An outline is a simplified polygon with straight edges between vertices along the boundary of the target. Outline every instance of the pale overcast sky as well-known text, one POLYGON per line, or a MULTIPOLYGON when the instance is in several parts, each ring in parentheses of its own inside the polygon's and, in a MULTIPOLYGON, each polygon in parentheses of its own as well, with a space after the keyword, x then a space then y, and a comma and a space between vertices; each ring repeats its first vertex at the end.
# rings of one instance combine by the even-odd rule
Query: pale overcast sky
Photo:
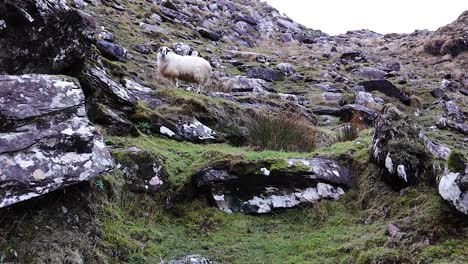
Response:
POLYGON ((349 30, 368 29, 381 33, 410 33, 417 29, 425 29, 434 30, 455 20, 463 11, 468 10, 468 0, 392 0, 388 1, 368 0, 264 0, 274 7, 294 20, 310 28, 319 29, 326 33, 333 35, 344 33, 349 30))

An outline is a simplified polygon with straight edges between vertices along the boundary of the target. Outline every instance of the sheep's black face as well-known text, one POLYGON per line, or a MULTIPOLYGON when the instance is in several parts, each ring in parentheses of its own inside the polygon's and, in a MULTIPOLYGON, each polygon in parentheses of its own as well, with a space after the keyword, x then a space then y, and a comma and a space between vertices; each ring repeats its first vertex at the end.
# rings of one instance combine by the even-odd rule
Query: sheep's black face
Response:
POLYGON ((158 54, 162 54, 161 55, 164 60, 165 56, 169 53, 169 48, 167 47, 161 47, 158 52, 160 53, 158 54))

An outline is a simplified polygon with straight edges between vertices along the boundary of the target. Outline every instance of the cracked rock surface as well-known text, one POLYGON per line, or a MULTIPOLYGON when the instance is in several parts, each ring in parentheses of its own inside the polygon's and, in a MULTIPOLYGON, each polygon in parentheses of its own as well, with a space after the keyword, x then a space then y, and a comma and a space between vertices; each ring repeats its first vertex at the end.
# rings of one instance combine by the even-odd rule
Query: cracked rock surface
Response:
POLYGON ((260 214, 269 213, 279 209, 290 208, 303 203, 309 203, 325 199, 337 199, 344 194, 346 189, 350 187, 352 178, 349 170, 332 160, 317 158, 311 159, 291 159, 274 161, 253 162, 249 163, 243 162, 238 164, 208 168, 193 177, 193 182, 199 193, 205 193, 217 208, 228 213, 239 212, 250 214, 260 214))
POLYGON ((20 76, 0 76, 0 208, 82 181, 91 179, 113 167, 113 161, 101 137, 90 123, 85 113, 83 92, 75 79, 62 76, 38 75, 24 75, 20 76))

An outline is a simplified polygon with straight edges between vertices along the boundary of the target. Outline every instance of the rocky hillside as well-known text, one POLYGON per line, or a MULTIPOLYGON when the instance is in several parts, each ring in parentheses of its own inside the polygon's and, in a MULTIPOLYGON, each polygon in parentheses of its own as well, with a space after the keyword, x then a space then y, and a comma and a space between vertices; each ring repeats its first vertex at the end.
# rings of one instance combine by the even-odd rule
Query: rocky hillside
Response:
POLYGON ((365 263, 468 263, 468 229, 468 10, 452 23, 434 32, 423 30, 408 34, 379 34, 365 29, 335 36, 302 26, 263 2, 238 0, 209 1, 205 0, 6 0, 0 2, 0 116, 0 263, 365 263), (158 49, 164 45, 179 55, 203 57, 213 66, 211 78, 198 93, 196 84, 182 81, 177 88, 161 75, 157 63, 158 49))

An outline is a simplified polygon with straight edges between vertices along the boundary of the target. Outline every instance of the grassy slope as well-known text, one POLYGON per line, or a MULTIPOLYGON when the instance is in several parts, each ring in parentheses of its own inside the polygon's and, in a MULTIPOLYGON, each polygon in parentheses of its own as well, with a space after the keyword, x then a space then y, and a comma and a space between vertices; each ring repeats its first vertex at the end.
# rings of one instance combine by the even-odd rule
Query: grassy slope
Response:
MULTIPOLYGON (((177 203, 172 210, 165 210, 162 197, 146 194, 135 194, 125 191, 118 175, 106 178, 113 184, 115 195, 110 197, 100 193, 99 217, 104 236, 98 247, 99 255, 113 256, 108 260, 112 263, 149 263, 189 254, 201 254, 223 263, 415 263, 419 262, 462 263, 468 259, 468 253, 464 250, 468 245, 466 229, 454 230, 466 224, 453 214, 433 189, 426 190, 422 188, 408 189, 406 194, 402 196, 374 178, 372 166, 367 166, 356 181, 356 188, 348 193, 337 202, 325 201, 313 205, 265 216, 251 216, 239 214, 226 214, 210 207, 202 199, 177 203), (395 222, 404 227, 407 239, 413 241, 411 247, 393 242, 386 233, 387 225, 395 222), (432 236, 435 242, 430 246, 423 243, 424 238, 432 236)), ((307 154, 268 152, 254 152, 246 148, 237 148, 226 145, 199 145, 177 142, 155 137, 123 138, 111 138, 112 143, 121 146, 135 146, 165 156, 171 181, 182 185, 194 169, 206 163, 209 158, 240 155, 251 160, 274 157, 311 156, 318 154, 336 156, 346 154, 361 164, 366 164, 372 131, 367 129, 356 141, 339 143, 307 154)))
MULTIPOLYGON (((100 193, 99 219, 103 232, 103 239, 97 248, 101 255, 112 263, 152 263, 182 255, 198 253, 223 263, 415 263, 419 261, 431 263, 468 263, 468 238, 467 223, 452 213, 433 188, 418 187, 406 190, 406 194, 401 196, 374 177, 375 168, 367 162, 371 131, 367 131, 355 142, 338 143, 330 147, 319 149, 313 153, 254 152, 247 148, 237 148, 226 145, 198 145, 177 142, 156 137, 122 138, 109 138, 117 146, 136 146, 165 157, 170 180, 176 186, 183 186, 192 172, 217 159, 234 158, 240 157, 252 160, 266 158, 291 157, 320 155, 337 157, 345 153, 361 165, 355 190, 349 192, 338 202, 322 202, 313 206, 291 210, 268 216, 247 216, 239 214, 226 214, 207 206, 204 201, 198 200, 176 204, 172 211, 165 210, 162 197, 129 193, 123 186, 118 174, 106 180, 113 184, 113 197, 100 193), (413 243, 393 243, 386 234, 387 224, 397 222, 404 227, 408 237, 413 243), (431 233, 434 237, 430 246, 423 242, 431 233)), ((155 52, 145 56, 135 52, 130 48, 136 44, 168 44, 191 38, 192 33, 183 28, 163 23, 162 28, 177 34, 164 36, 151 36, 140 31, 138 25, 132 22, 141 20, 138 16, 146 17, 153 12, 148 4, 142 0, 124 4, 133 12, 118 12, 109 7, 101 6, 92 8, 98 16, 98 21, 116 34, 116 42, 129 48, 136 61, 115 64, 125 67, 125 71, 136 73, 147 82, 153 83, 155 52)), ((293 62, 300 74, 321 80, 319 73, 324 70, 317 66, 333 63, 320 57, 322 51, 295 49, 286 46, 282 60, 287 61, 294 55, 314 52, 321 62, 311 65, 309 59, 293 62)), ((283 81, 271 85, 280 92, 306 92, 315 104, 320 104, 321 93, 302 81, 295 83, 283 81)), ((173 98, 201 106, 209 99, 177 90, 164 92, 164 98, 173 98)), ((190 40, 185 40, 187 44, 197 47, 201 51, 209 47, 218 58, 227 46, 214 46, 207 43, 195 44, 190 40)), ((454 140, 444 132, 437 135, 428 134, 447 144, 454 140)), ((272 57, 271 47, 261 45, 256 49, 249 49, 272 57)), ((226 71, 232 75, 242 74, 234 67, 228 64, 226 71)), ((438 116, 426 115, 422 119, 427 119, 431 126, 438 116)), ((176 113, 176 109, 169 109, 168 114, 176 113)), ((423 98, 425 102, 431 102, 433 98, 423 98)), ((253 59, 250 64, 257 65, 253 59)))

